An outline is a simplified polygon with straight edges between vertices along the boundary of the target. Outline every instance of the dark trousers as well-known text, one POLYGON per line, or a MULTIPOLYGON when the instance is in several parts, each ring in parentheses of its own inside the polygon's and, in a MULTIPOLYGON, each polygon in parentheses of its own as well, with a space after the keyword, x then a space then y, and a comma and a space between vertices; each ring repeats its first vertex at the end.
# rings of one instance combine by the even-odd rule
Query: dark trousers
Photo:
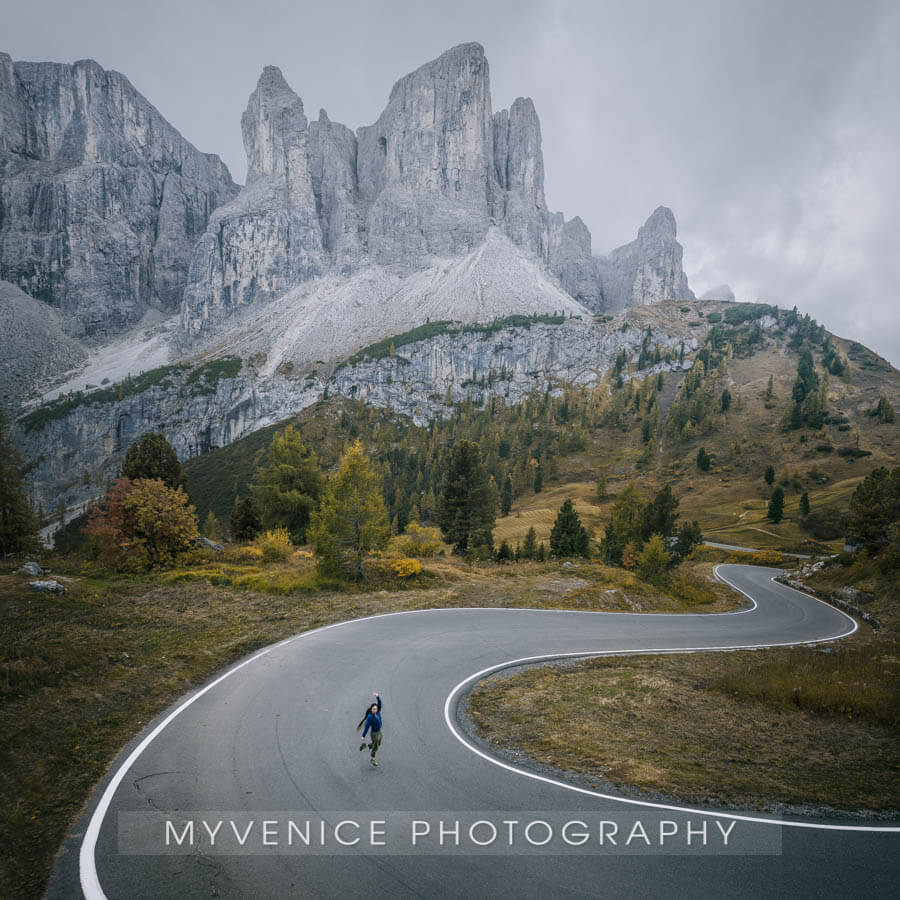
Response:
POLYGON ((376 731, 372 730, 370 734, 371 757, 374 758, 380 746, 382 739, 382 732, 380 729, 376 731))

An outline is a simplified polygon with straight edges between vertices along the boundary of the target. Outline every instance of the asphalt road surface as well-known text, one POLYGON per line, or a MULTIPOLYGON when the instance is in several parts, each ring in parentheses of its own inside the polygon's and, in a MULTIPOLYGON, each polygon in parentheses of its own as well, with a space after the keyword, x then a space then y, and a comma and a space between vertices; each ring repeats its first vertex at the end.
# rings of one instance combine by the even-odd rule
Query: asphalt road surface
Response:
MULTIPOLYGON (((726 565, 718 573, 753 600, 742 612, 716 615, 598 613, 544 610, 446 609, 375 616, 298 635, 256 654, 174 705, 123 750, 66 843, 48 887, 48 897, 130 898, 443 897, 895 897, 900 877, 900 830, 892 823, 795 816, 645 802, 563 783, 550 773, 496 759, 465 733, 456 716, 468 689, 488 672, 535 658, 676 650, 712 650, 834 640, 855 631, 855 622, 824 603, 772 582, 775 569, 726 565), (384 697, 384 739, 375 768, 360 748, 355 726, 376 689, 384 697)), ((540 728, 542 711, 538 705, 523 729, 540 728)), ((598 741, 603 735, 602 709, 597 710, 598 741)))

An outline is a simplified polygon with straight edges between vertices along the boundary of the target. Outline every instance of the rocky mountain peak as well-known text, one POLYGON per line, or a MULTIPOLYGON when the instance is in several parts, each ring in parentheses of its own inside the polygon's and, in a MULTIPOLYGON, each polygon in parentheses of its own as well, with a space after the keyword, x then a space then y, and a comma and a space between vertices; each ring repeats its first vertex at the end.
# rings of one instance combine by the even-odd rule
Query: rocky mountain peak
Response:
POLYGON ((289 87, 279 67, 267 66, 263 71, 251 96, 241 121, 243 138, 248 162, 248 183, 265 176, 276 176, 291 180, 307 169, 306 162, 306 135, 308 124, 301 98, 289 87))
POLYGON ((504 190, 516 192, 540 209, 546 209, 544 194, 544 175, 540 123, 532 99, 519 97, 515 100, 509 111, 503 110, 495 114, 493 128, 495 172, 499 186, 504 190))
POLYGON ((701 295, 700 300, 720 301, 731 302, 735 302, 735 295, 729 285, 725 284, 721 284, 708 290, 701 295))
POLYGON ((664 206, 658 206, 638 231, 638 241, 646 243, 661 241, 672 241, 676 239, 677 229, 675 217, 671 209, 664 206))
POLYGON ((636 240, 614 250, 606 258, 598 260, 603 296, 606 306, 614 310, 670 299, 695 299, 682 268, 683 249, 676 239, 677 226, 674 215, 669 208, 660 205, 639 229, 636 240))
POLYGON ((393 86, 389 96, 389 105, 395 101, 413 93, 422 85, 445 81, 448 93, 465 90, 479 82, 489 82, 489 68, 483 46, 476 42, 469 42, 452 47, 435 59, 425 63, 415 70, 400 78, 393 86))
POLYGON ((215 208, 235 195, 237 190, 224 164, 215 155, 202 153, 185 140, 121 73, 104 70, 94 59, 71 64, 14 61, 6 54, 0 55, 0 277, 61 312, 60 323, 66 334, 99 343, 135 325, 151 309, 174 313, 181 301, 191 252, 215 208))

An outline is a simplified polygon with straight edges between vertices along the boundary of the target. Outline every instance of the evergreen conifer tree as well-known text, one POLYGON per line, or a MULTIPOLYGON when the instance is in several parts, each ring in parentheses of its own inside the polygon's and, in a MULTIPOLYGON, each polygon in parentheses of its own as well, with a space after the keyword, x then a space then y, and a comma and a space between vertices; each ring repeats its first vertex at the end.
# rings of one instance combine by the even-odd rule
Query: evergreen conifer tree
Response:
POLYGON ((776 524, 781 522, 783 518, 784 508, 784 492, 780 486, 775 488, 768 503, 767 517, 776 524))
POLYGON ((314 455, 303 443, 300 436, 292 426, 288 426, 284 431, 274 436, 263 464, 255 472, 251 488, 264 525, 268 529, 283 527, 287 528, 294 544, 304 543, 311 513, 316 507, 323 488, 324 478, 314 455))
POLYGON ((847 524, 847 533, 852 541, 863 546, 869 553, 877 554, 891 543, 892 536, 896 539, 898 522, 900 518, 900 466, 890 470, 880 467, 873 470, 856 488, 851 498, 847 524))
POLYGON ((521 548, 521 557, 524 559, 534 559, 536 555, 537 549, 536 534, 533 526, 529 528, 521 548))
POLYGON ((384 548, 390 536, 390 527, 384 502, 379 487, 380 480, 364 451, 360 441, 356 441, 343 455, 338 469, 329 479, 324 491, 319 509, 312 514, 309 532, 321 569, 328 574, 347 575, 357 580, 363 579, 363 559, 371 550, 384 548))
POLYGON ((203 524, 202 533, 209 539, 216 542, 221 541, 223 537, 223 530, 221 524, 213 511, 209 510, 203 524))
POLYGON ((550 537, 550 554, 560 558, 576 556, 589 557, 589 537, 578 516, 571 499, 566 499, 558 513, 550 537))
POLYGON ((149 432, 144 434, 127 448, 122 467, 122 476, 134 481, 141 479, 158 479, 174 490, 180 487, 186 489, 187 484, 185 474, 175 451, 163 434, 149 432))
POLYGON ((480 547, 493 547, 492 533, 496 516, 497 496, 496 486, 491 480, 482 460, 480 445, 472 441, 460 438, 452 447, 444 467, 438 513, 438 522, 446 540, 454 545, 455 552, 460 553, 480 547))
POLYGON ((236 501, 230 516, 231 537, 233 541, 242 542, 253 540, 263 527, 258 507, 254 498, 250 496, 236 501))
POLYGON ((508 474, 504 480, 502 493, 501 496, 501 515, 504 516, 510 514, 513 496, 512 482, 510 477, 508 474))

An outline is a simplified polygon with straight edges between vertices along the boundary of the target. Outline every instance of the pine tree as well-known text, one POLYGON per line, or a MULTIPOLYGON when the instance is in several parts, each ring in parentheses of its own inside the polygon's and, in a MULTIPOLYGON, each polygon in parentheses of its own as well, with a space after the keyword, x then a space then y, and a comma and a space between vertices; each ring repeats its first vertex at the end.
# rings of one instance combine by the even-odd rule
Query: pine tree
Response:
POLYGON ((223 538, 223 530, 221 524, 213 511, 209 510, 203 524, 202 533, 209 539, 215 542, 220 542, 223 538))
POLYGON ((774 483, 775 477, 775 470, 773 466, 770 465, 765 468, 764 477, 766 484, 770 486, 774 483))
POLYGON ((731 403, 731 395, 727 388, 722 392, 720 404, 722 413, 726 413, 730 407, 731 403))
POLYGON ((806 518, 810 513, 810 503, 808 493, 804 492, 800 498, 799 509, 801 517, 806 518))
POLYGON ((784 507, 784 493, 781 487, 776 487, 772 494, 768 504, 767 517, 776 524, 780 523, 783 519, 784 507))
POLYGON ((538 548, 537 555, 536 559, 540 562, 544 562, 546 559, 546 550, 544 542, 541 542, 538 548))
POLYGON ((698 451, 696 459, 697 468, 701 471, 709 471, 711 464, 711 458, 703 446, 698 451))
POLYGON ((671 536, 675 533, 678 514, 679 499, 675 496, 668 484, 661 488, 642 510, 640 532, 641 540, 646 541, 654 534, 658 534, 665 539, 671 536))
POLYGON ((521 548, 521 557, 524 559, 534 559, 536 555, 536 534, 533 526, 529 528, 521 548))
POLYGON ((321 570, 331 575, 346 575, 360 581, 363 577, 363 559, 370 551, 383 548, 389 539, 390 531, 386 508, 379 487, 380 480, 364 451, 360 441, 356 441, 343 455, 338 469, 329 479, 324 491, 319 509, 312 514, 309 530, 309 537, 314 546, 321 570))
POLYGON ((507 475, 504 481, 501 497, 501 515, 505 516, 509 514, 511 510, 513 495, 512 481, 509 475, 507 475))
POLYGON ((602 502, 608 498, 608 476, 605 471, 601 471, 596 478, 596 499, 602 502))
POLYGON ((255 500, 252 496, 235 501, 230 517, 231 537, 233 541, 242 542, 253 540, 262 529, 261 517, 255 500))
POLYGON ((445 463, 438 514, 438 521, 446 540, 454 545, 455 552, 461 553, 481 547, 491 548, 493 544, 492 533, 496 516, 497 496, 496 486, 491 480, 482 460, 481 449, 477 443, 463 439, 454 444, 445 463))
POLYGON ((176 453, 163 434, 149 432, 144 434, 127 448, 122 467, 122 476, 134 481, 141 479, 159 479, 172 489, 182 488, 186 489, 187 484, 185 474, 176 453))
POLYGON ((879 422, 883 424, 893 423, 895 420, 895 412, 892 405, 886 396, 881 395, 875 410, 875 414, 879 422))
POLYGON ((900 518, 900 466, 890 470, 880 467, 873 470, 856 488, 851 498, 847 524, 847 533, 852 541, 862 545, 870 553, 877 554, 891 542, 892 534, 896 536, 896 525, 900 518))
POLYGON ((571 499, 566 499, 559 511, 550 535, 550 555, 560 558, 576 556, 588 557, 590 555, 588 535, 573 504, 571 499))
POLYGON ((284 431, 274 436, 263 464, 255 472, 251 488, 259 509, 264 526, 268 529, 283 527, 287 528, 294 543, 299 544, 304 543, 311 513, 315 509, 322 492, 324 479, 315 456, 303 443, 299 435, 292 426, 288 426, 284 431))
POLYGON ((533 486, 534 493, 539 493, 542 491, 544 474, 542 463, 538 463, 536 468, 533 486))
POLYGON ((6 420, 0 412, 0 556, 11 553, 23 553, 36 551, 39 545, 37 537, 38 529, 38 521, 32 510, 22 486, 21 459, 7 431, 6 420))
POLYGON ((677 563, 684 559, 692 552, 694 548, 703 542, 703 536, 697 520, 693 520, 690 524, 686 522, 682 523, 678 530, 676 539, 671 549, 673 561, 677 563))
POLYGON ((509 544, 506 540, 503 540, 497 552, 497 562, 506 562, 513 561, 514 557, 513 552, 509 544))
POLYGON ((772 399, 774 390, 773 377, 771 373, 768 379, 765 395, 766 402, 772 399))
POLYGON ((640 542, 640 537, 644 502, 640 496, 635 485, 631 483, 617 496, 612 508, 610 520, 605 529, 605 535, 600 544, 600 555, 608 565, 622 565, 624 548, 630 543, 640 542))

